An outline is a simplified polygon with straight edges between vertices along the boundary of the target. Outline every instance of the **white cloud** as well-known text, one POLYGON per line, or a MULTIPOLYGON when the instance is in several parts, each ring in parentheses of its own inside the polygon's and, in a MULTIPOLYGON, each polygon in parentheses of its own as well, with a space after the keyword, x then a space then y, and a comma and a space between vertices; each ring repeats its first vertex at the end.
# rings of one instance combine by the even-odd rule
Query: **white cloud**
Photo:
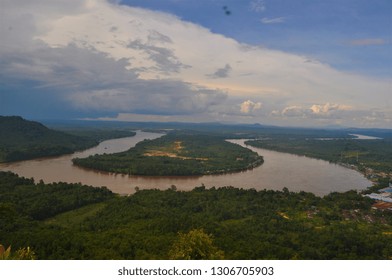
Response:
POLYGON ((257 110, 260 110, 262 107, 262 103, 260 102, 256 102, 256 103, 250 100, 247 100, 242 103, 241 103, 240 107, 240 111, 243 113, 248 114, 252 113, 257 110))
POLYGON ((302 126, 314 126, 337 125, 341 125, 351 127, 390 127, 392 123, 392 113, 383 111, 373 110, 366 110, 354 109, 348 105, 325 103, 327 104, 316 104, 309 106, 304 106, 294 105, 288 106, 280 110, 278 109, 271 111, 270 116, 271 120, 279 120, 284 117, 286 124, 296 125, 300 121, 302 126))
POLYGON ((250 8, 252 11, 260 13, 260 12, 264 12, 266 9, 266 5, 264 0, 252 0, 250 3, 250 8))
POLYGON ((265 17, 261 19, 261 22, 265 24, 272 24, 281 23, 285 22, 285 18, 283 17, 273 18, 269 18, 265 17))
POLYGON ((345 111, 353 109, 352 108, 352 107, 347 105, 343 105, 327 103, 323 105, 316 104, 311 106, 310 109, 312 113, 317 114, 326 115, 331 113, 332 112, 341 111, 345 111))
MULTIPOLYGON (((282 116, 290 117, 313 118, 333 118, 340 117, 342 113, 352 110, 352 107, 347 105, 334 104, 328 103, 322 104, 315 104, 310 106, 310 107, 295 105, 285 107, 281 112, 282 116)), ((280 112, 275 110, 274 113, 275 116, 280 112)))
POLYGON ((307 109, 302 108, 304 107, 298 106, 288 106, 282 110, 281 114, 286 117, 301 117, 301 118, 305 117, 307 113, 307 109))

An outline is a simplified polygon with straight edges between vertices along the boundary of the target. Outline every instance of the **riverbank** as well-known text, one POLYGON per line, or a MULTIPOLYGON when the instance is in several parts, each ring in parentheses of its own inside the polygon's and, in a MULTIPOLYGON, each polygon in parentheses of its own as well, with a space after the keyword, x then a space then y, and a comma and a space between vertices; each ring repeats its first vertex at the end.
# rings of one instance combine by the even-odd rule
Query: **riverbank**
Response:
POLYGON ((268 139, 247 141, 246 144, 255 147, 282 152, 324 160, 359 172, 370 180, 374 182, 381 178, 392 178, 392 139, 377 139, 373 137, 362 138, 365 137, 361 135, 362 139, 331 139, 323 141, 316 139, 303 139, 299 138, 289 139, 268 139))

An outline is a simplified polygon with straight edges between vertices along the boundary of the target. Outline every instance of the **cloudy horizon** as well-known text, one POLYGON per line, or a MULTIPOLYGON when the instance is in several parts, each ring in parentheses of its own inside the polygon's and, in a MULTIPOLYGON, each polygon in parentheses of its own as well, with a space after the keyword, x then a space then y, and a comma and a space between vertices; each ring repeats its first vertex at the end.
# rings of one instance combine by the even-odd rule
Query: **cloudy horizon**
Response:
POLYGON ((314 1, 308 6, 304 0, 225 1, 217 0, 200 3, 185 0, 151 1, 67 0, 51 1, 3 0, 1 4, 0 49, 0 115, 18 115, 33 119, 87 119, 133 121, 170 121, 248 123, 259 123, 270 125, 315 127, 333 126, 392 128, 391 35, 391 20, 386 9, 392 7, 389 1, 378 0, 371 3, 372 9, 367 12, 370 4, 360 1, 345 0, 337 7, 323 7, 323 1, 314 1), (317 16, 322 14, 324 18, 319 21, 317 16), (297 2, 297 7, 288 3, 297 2), (322 11, 331 13, 327 17, 322 11))

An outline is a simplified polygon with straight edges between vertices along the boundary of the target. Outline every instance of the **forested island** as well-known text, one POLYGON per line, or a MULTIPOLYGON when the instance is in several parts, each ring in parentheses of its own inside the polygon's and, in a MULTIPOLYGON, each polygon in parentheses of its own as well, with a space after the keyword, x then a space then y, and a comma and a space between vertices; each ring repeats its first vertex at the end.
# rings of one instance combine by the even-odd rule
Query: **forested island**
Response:
POLYGON ((237 172, 256 167, 263 163, 263 158, 256 153, 239 145, 227 142, 222 136, 209 135, 186 131, 172 131, 166 135, 154 140, 145 140, 139 143, 134 147, 124 152, 112 154, 96 155, 85 158, 77 158, 73 159, 73 163, 79 166, 105 171, 133 175, 166 176, 190 176, 195 175, 218 174, 232 172, 237 172))
POLYGON ((0 162, 8 162, 32 159, 36 158, 68 154, 95 146, 101 141, 107 139, 131 136, 135 135, 135 132, 127 130, 99 129, 86 129, 82 130, 74 129, 66 132, 51 129, 38 122, 26 120, 18 116, 0 116, 0 162))
POLYGON ((47 184, 20 177, 10 172, 0 172, 0 243, 6 248, 12 247, 11 258, 24 257, 42 259, 214 259, 392 259, 392 212, 372 209, 373 201, 354 191, 343 193, 332 193, 323 197, 318 197, 311 193, 304 192, 294 193, 285 188, 281 191, 244 189, 231 187, 207 189, 203 186, 196 187, 190 192, 177 191, 175 186, 167 190, 141 190, 130 196, 118 196, 104 188, 96 188, 78 184, 59 183, 47 184), (196 239, 199 245, 192 245, 196 239), (19 254, 27 251, 31 254, 19 254))

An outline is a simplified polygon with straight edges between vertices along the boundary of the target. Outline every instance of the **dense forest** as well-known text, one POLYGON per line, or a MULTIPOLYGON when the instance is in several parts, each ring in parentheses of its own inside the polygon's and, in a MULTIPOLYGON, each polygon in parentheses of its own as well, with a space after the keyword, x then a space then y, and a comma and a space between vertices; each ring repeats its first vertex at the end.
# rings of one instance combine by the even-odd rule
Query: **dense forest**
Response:
POLYGON ((19 248, 32 250, 36 259, 392 259, 392 212, 371 209, 373 201, 353 191, 342 193, 332 193, 322 198, 306 192, 293 193, 285 189, 281 191, 244 189, 230 187, 206 189, 203 185, 188 192, 177 191, 175 186, 165 191, 155 190, 141 190, 130 196, 117 196, 105 188, 95 188, 77 184, 58 183, 52 184, 36 183, 31 179, 21 178, 10 172, 0 172, 0 244, 19 252, 19 248))
POLYGON ((73 163, 83 167, 112 172, 136 175, 167 176, 198 175, 224 173, 240 171, 258 166, 263 163, 263 158, 256 153, 239 145, 227 142, 222 136, 207 135, 186 131, 173 131, 160 138, 152 140, 146 140, 139 143, 134 147, 124 152, 112 154, 96 155, 81 159, 77 158, 73 159, 73 163))
POLYGON ((20 117, 13 116, 9 117, 0 116, 0 162, 7 162, 30 159, 41 157, 54 156, 71 153, 78 150, 82 150, 97 145, 101 140, 119 137, 132 136, 136 134, 131 131, 97 130, 86 130, 84 131, 74 130, 67 133, 50 129, 40 123, 32 121, 28 121, 20 117))
POLYGON ((392 137, 383 139, 369 140, 361 140, 344 138, 342 139, 335 139, 321 140, 316 138, 298 137, 287 138, 279 137, 266 138, 259 140, 251 140, 246 142, 246 144, 256 147, 290 153, 321 159, 336 163, 342 163, 356 165, 361 171, 365 171, 365 168, 371 168, 378 172, 392 173, 392 137))

